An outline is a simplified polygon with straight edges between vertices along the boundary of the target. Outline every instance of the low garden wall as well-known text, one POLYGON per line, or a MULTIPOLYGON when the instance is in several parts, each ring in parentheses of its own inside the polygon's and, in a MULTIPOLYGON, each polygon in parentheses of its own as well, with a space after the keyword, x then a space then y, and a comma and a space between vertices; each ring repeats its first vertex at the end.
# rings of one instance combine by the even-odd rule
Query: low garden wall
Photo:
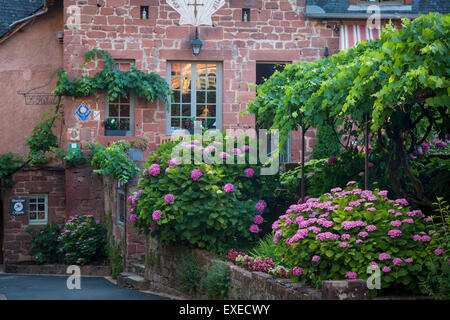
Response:
POLYGON ((182 286, 179 274, 183 273, 183 260, 190 255, 194 254, 202 271, 204 277, 213 263, 220 262, 228 266, 230 273, 230 288, 228 294, 228 299, 269 300, 310 300, 333 299, 368 299, 368 289, 364 280, 329 281, 324 285, 324 290, 320 291, 299 282, 293 282, 289 279, 277 277, 266 273, 247 270, 234 264, 217 259, 209 252, 199 249, 190 249, 181 245, 171 246, 164 245, 149 236, 148 241, 148 250, 145 263, 145 270, 142 275, 149 283, 148 289, 191 299, 207 299, 207 293, 201 288, 192 294, 181 291, 182 286))

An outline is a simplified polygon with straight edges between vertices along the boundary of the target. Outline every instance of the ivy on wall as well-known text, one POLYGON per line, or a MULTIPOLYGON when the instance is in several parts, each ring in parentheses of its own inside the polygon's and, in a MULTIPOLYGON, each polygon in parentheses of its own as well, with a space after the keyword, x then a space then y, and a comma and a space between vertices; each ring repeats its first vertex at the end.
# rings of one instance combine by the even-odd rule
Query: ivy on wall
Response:
POLYGON ((122 71, 117 68, 116 62, 111 56, 108 51, 94 49, 87 52, 85 62, 82 67, 93 59, 97 55, 101 56, 105 63, 102 71, 92 75, 83 75, 70 80, 66 71, 60 70, 56 72, 58 76, 57 86, 53 91, 54 94, 61 96, 72 96, 77 97, 94 95, 99 90, 105 90, 111 102, 121 95, 127 95, 128 92, 132 92, 135 96, 144 98, 151 102, 160 99, 166 104, 171 91, 166 81, 154 72, 149 73, 145 73, 137 69, 135 65, 131 65, 131 71, 122 71))

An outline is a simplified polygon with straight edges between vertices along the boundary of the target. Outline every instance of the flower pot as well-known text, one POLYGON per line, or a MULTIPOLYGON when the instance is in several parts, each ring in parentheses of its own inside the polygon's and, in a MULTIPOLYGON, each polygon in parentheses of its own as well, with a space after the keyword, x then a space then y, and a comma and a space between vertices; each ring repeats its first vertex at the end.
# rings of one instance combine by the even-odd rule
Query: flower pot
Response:
POLYGON ((142 161, 143 159, 143 150, 139 149, 131 148, 129 150, 129 156, 131 160, 136 161, 142 161))
POLYGON ((126 136, 127 132, 127 130, 108 129, 105 129, 105 136, 126 136))

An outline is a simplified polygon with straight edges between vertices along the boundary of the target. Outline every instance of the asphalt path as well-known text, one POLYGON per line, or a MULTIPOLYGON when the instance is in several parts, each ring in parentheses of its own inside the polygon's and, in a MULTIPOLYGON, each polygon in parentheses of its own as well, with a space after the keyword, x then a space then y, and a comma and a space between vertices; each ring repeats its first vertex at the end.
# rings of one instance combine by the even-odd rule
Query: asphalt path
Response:
POLYGON ((22 275, 1 273, 0 276, 0 300, 169 300, 168 298, 148 293, 141 292, 133 289, 120 287, 101 277, 81 277, 80 282, 80 289, 69 289, 67 285, 68 276, 38 275, 22 275))

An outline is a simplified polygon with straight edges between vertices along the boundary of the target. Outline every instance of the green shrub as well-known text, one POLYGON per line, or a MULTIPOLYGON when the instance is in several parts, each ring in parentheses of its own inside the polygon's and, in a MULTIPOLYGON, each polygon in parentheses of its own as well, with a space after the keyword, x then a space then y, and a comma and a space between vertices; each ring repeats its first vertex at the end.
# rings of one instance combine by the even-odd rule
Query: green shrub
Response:
POLYGON ((202 272, 195 254, 186 255, 182 260, 181 268, 178 274, 178 278, 181 284, 182 291, 192 294, 196 292, 199 287, 201 283, 202 276, 202 272))
POLYGON ((112 272, 111 276, 113 279, 117 279, 117 276, 122 272, 124 267, 123 264, 122 246, 123 246, 122 240, 118 242, 120 243, 114 244, 107 244, 105 249, 109 259, 112 268, 112 272))
POLYGON ((106 175, 118 180, 123 183, 126 183, 137 174, 138 170, 131 159, 130 161, 127 153, 129 148, 129 144, 125 142, 113 142, 110 147, 105 147, 99 144, 95 145, 91 145, 91 151, 93 155, 91 163, 94 168, 94 173, 106 175))
POLYGON ((99 261, 105 257, 106 228, 95 220, 95 218, 91 215, 76 216, 78 215, 69 218, 65 225, 64 229, 61 233, 59 239, 60 240, 65 254, 64 257, 65 261, 69 264, 74 264, 83 265, 92 262, 99 261))
POLYGON ((206 291, 209 299, 219 300, 228 299, 228 294, 229 288, 231 287, 230 278, 230 270, 227 264, 216 262, 209 268, 206 278, 203 281, 203 287, 206 291))
POLYGON ((11 178, 12 174, 18 170, 23 164, 23 158, 18 155, 9 152, 0 156, 0 183, 4 182, 3 183, 8 186, 13 186, 14 182, 11 178))
MULTIPOLYGON (((199 141, 192 140, 192 144, 186 142, 168 143, 162 145, 145 165, 137 192, 128 199, 130 219, 137 220, 135 224, 141 232, 150 233, 166 243, 183 243, 191 247, 206 248, 214 252, 233 243, 245 244, 256 239, 256 235, 261 226, 254 222, 254 217, 259 214, 255 206, 259 204, 264 207, 263 200, 267 203, 273 202, 273 191, 276 187, 278 177, 260 174, 261 165, 235 164, 212 164, 184 164, 176 165, 171 157, 175 146, 179 143, 181 152, 192 152, 189 148, 204 149, 211 148, 211 153, 216 154, 212 147, 216 145, 220 151, 219 142, 200 145, 199 141), (250 169, 254 174, 250 176, 246 174, 250 169), (234 185, 234 190, 230 192, 230 185, 234 185), (168 201, 173 195, 174 201, 168 201)), ((248 151, 241 151, 241 157, 248 157, 248 151)), ((267 208, 262 208, 264 218, 267 208)))
POLYGON ((274 263, 278 265, 282 263, 282 258, 277 244, 273 242, 273 235, 269 234, 259 241, 257 245, 252 248, 248 254, 254 258, 260 257, 261 258, 268 258, 272 259, 274 263))
POLYGON ((314 145, 312 155, 314 159, 320 159, 327 158, 331 156, 337 157, 340 153, 341 149, 341 145, 337 139, 336 135, 333 131, 333 128, 329 124, 325 124, 319 128, 316 137, 316 142, 314 145))
POLYGON ((59 228, 57 224, 53 222, 52 224, 48 224, 38 230, 35 230, 29 227, 25 230, 32 236, 30 243, 32 250, 35 254, 35 259, 41 263, 55 263, 60 262, 62 252, 58 238, 61 229, 59 228))
POLYGON ((68 166, 72 167, 76 167, 85 164, 89 162, 89 158, 87 154, 83 152, 79 149, 74 149, 68 152, 66 152, 60 149, 56 148, 52 148, 52 151, 56 153, 61 160, 66 162, 68 166))
POLYGON ((284 257, 283 262, 298 274, 302 270, 299 280, 320 287, 322 280, 337 280, 357 277, 361 279, 368 279, 367 267, 376 262, 381 271, 381 290, 373 290, 372 294, 389 291, 414 292, 426 293, 417 285, 428 277, 434 260, 442 264, 447 263, 447 247, 441 244, 447 242, 448 230, 432 224, 430 218, 425 218, 420 210, 410 210, 405 199, 390 200, 386 197, 387 191, 365 191, 351 187, 344 190, 336 188, 318 198, 309 199, 307 203, 293 205, 274 223, 273 228, 275 233, 273 241, 277 243, 284 257))

